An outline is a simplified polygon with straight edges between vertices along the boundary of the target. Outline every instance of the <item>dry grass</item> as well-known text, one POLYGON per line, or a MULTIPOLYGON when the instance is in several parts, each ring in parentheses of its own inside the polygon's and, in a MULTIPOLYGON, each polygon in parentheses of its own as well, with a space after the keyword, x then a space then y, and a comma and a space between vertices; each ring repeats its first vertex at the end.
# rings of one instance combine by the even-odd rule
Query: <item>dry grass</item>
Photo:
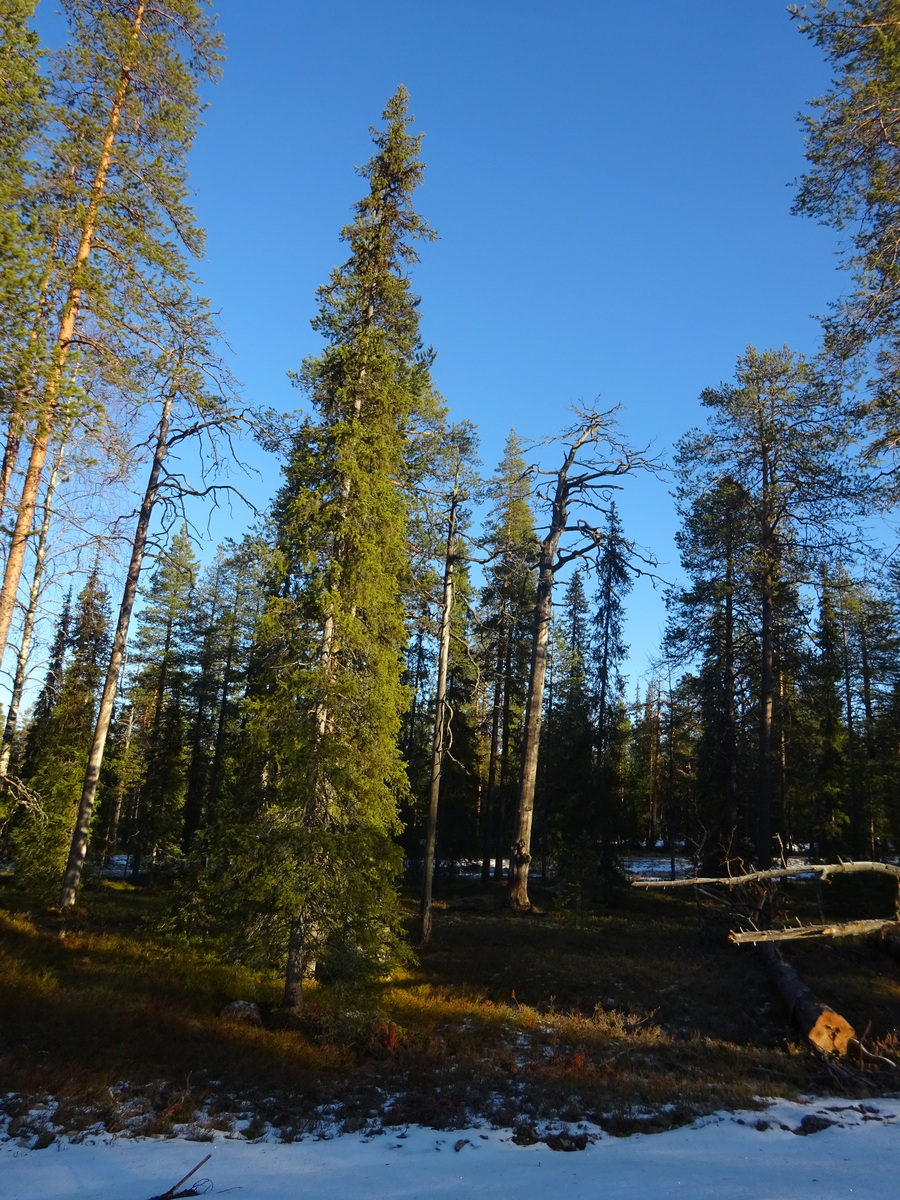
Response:
MULTIPOLYGON (((721 1107, 749 1106, 756 1096, 830 1090, 828 1066, 792 1045, 788 1023, 752 951, 725 942, 723 919, 683 894, 628 892, 614 905, 574 921, 546 895, 536 914, 515 918, 502 909, 499 894, 461 891, 437 912, 435 941, 416 966, 384 985, 378 1017, 337 1013, 327 988, 312 989, 300 1026, 278 1028, 278 978, 224 963, 212 948, 156 933, 164 898, 149 891, 103 885, 88 892, 85 906, 61 937, 56 916, 31 909, 7 881, 0 885, 0 1067, 5 1091, 11 1093, 9 1134, 36 1141, 56 1128, 76 1135, 98 1122, 110 1131, 167 1134, 177 1127, 202 1141, 216 1128, 257 1136, 270 1124, 289 1140, 328 1124, 353 1129, 380 1122, 423 1122, 450 1129, 480 1118, 521 1127, 552 1119, 573 1123, 590 1119, 617 1133, 667 1128, 721 1107), (217 1014, 234 998, 256 1000, 269 1017, 263 1030, 224 1021, 217 1014), (50 1097, 53 1104, 41 1114, 34 1105, 50 1097)), ((811 984, 882 1048, 897 1048, 900 992, 897 967, 865 947, 804 946, 794 957, 811 984)))

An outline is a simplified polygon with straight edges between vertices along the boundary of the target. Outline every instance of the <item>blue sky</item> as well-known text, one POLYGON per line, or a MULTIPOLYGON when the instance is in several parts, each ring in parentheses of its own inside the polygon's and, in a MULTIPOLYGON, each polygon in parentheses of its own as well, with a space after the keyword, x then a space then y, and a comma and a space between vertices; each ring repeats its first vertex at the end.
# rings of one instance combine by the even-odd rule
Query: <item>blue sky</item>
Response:
MULTIPOLYGON (((568 405, 579 400, 623 407, 621 428, 636 444, 651 441, 664 456, 675 439, 702 419, 697 398, 701 389, 731 377, 738 354, 750 343, 815 352, 818 314, 841 289, 833 234, 790 214, 791 183, 804 168, 798 110, 827 87, 828 72, 818 50, 801 36, 779 0, 645 0, 640 4, 564 0, 552 7, 533 0, 398 0, 289 3, 284 0, 221 0, 219 24, 228 47, 222 82, 209 92, 209 107, 191 161, 196 210, 208 233, 207 259, 198 269, 234 351, 234 367, 251 401, 286 410, 300 401, 285 375, 319 344, 309 327, 317 288, 344 254, 336 237, 363 185, 352 169, 370 155, 368 132, 399 82, 409 89, 428 168, 417 206, 441 235, 415 272, 424 336, 438 352, 434 375, 455 419, 472 419, 480 427, 484 467, 494 468, 511 425, 525 438, 543 439, 566 425, 568 405)), ((625 487, 619 500, 626 534, 656 554, 666 578, 678 577, 670 483, 647 479, 625 487)), ((634 677, 655 649, 664 617, 661 599, 648 585, 636 588, 629 605, 634 677)), ((277 465, 252 446, 247 451, 263 474, 249 489, 260 504, 277 484, 277 465)), ((214 533, 240 535, 243 516, 235 510, 233 527, 217 519, 214 533)), ((52 0, 42 0, 41 23, 49 31, 52 0)))

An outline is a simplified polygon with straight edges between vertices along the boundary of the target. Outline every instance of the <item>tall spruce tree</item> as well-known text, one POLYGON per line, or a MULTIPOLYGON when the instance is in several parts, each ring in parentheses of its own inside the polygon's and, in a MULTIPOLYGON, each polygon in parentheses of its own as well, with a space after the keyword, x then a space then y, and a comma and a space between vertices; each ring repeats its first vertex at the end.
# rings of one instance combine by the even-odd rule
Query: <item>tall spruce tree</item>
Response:
POLYGON ((619 732, 622 721, 622 696, 624 685, 621 669, 629 649, 623 640, 624 620, 624 598, 633 587, 633 575, 629 565, 631 548, 624 537, 615 502, 610 502, 607 517, 605 535, 597 562, 598 587, 593 622, 593 637, 596 707, 596 760, 594 784, 593 827, 600 850, 600 868, 605 877, 614 874, 616 863, 614 844, 618 835, 618 817, 616 799, 621 783, 619 765, 622 759, 619 732))
POLYGON ((590 855, 584 854, 584 842, 590 843, 591 782, 593 774, 593 699, 590 676, 589 604, 584 585, 583 570, 575 571, 566 589, 559 614, 555 622, 544 737, 540 751, 536 837, 545 857, 548 852, 557 860, 564 877, 572 884, 574 873, 590 855))
POLYGON ((397 803, 407 786, 398 737, 407 698, 401 680, 406 635, 404 600, 410 573, 407 540, 414 478, 422 460, 416 438, 437 411, 429 370, 432 357, 419 340, 418 298, 411 291, 407 269, 417 258, 415 242, 435 236, 412 206, 412 194, 422 177, 419 135, 410 134, 407 92, 401 86, 386 106, 383 130, 373 130, 375 154, 360 172, 369 188, 342 234, 351 255, 319 292, 319 312, 312 325, 325 336, 324 352, 305 361, 296 381, 309 397, 314 412, 297 431, 273 514, 277 550, 268 599, 258 627, 255 672, 246 703, 243 757, 233 801, 222 890, 243 910, 242 935, 269 944, 285 966, 284 1005, 297 1009, 312 962, 326 959, 335 977, 358 981, 383 971, 399 928, 394 883, 400 863, 396 845, 397 803))
POLYGON ((706 832, 699 852, 709 873, 727 873, 738 859, 741 838, 749 838, 740 770, 742 737, 738 716, 738 692, 747 679, 746 644, 748 589, 748 549, 753 543, 752 509, 744 488, 727 474, 699 494, 686 485, 676 492, 678 507, 685 521, 676 539, 691 586, 671 591, 666 598, 670 615, 666 635, 667 653, 683 662, 698 659, 697 693, 702 729, 698 755, 699 788, 703 809, 699 817, 706 832))

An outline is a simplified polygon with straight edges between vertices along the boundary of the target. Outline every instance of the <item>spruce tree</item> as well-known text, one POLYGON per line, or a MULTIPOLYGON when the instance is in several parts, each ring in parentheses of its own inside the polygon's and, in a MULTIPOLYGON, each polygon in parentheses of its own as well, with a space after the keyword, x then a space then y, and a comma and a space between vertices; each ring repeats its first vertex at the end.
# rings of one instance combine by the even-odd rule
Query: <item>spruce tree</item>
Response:
MULTIPOLYGON (((42 818, 27 812, 17 824, 12 839, 16 875, 48 895, 58 882, 64 865, 75 812, 79 779, 83 772, 109 640, 109 616, 108 595, 95 568, 77 599, 68 638, 68 658, 59 684, 49 678, 28 735, 25 781, 41 800, 44 812, 42 818), (53 700, 45 717, 44 705, 53 700)), ((59 660, 55 658, 51 666, 55 677, 59 660)))
POLYGON ((413 476, 419 468, 416 434, 437 412, 429 371, 431 354, 420 344, 417 303, 406 270, 416 259, 415 242, 435 236, 412 206, 412 193, 421 180, 420 137, 408 131, 407 92, 401 87, 387 104, 384 130, 373 130, 375 154, 360 171, 369 188, 342 234, 351 255, 319 292, 319 312, 312 325, 325 336, 324 352, 306 360, 296 379, 314 409, 295 436, 273 515, 277 546, 268 599, 258 627, 253 676, 245 708, 245 730, 229 828, 223 846, 229 860, 218 896, 230 895, 243 915, 243 941, 265 941, 285 965, 284 1006, 297 1009, 312 961, 326 959, 335 978, 357 981, 383 971, 399 928, 394 882, 400 863, 396 845, 397 803, 408 787, 398 741, 407 697, 401 681, 406 636, 404 598, 410 576, 408 542, 413 476))
POLYGON ((502 878, 502 864, 509 842, 508 822, 518 770, 518 754, 531 648, 531 617, 535 588, 534 571, 539 545, 531 503, 531 485, 528 467, 522 455, 522 443, 513 429, 506 440, 504 455, 487 487, 487 495, 494 502, 487 518, 483 540, 488 562, 481 598, 479 640, 481 668, 488 689, 489 735, 487 774, 482 811, 482 880, 487 883, 493 868, 494 879, 502 878))
POLYGON ((591 689, 589 600, 585 591, 583 570, 579 569, 573 575, 567 587, 555 625, 545 730, 540 752, 536 834, 538 844, 555 858, 567 883, 580 889, 583 864, 590 858, 596 869, 596 854, 585 854, 585 840, 591 849, 591 783, 594 767, 593 747, 594 743, 593 698, 591 689))
POLYGON ((746 629, 756 614, 748 615, 747 579, 754 531, 750 498, 742 486, 726 474, 699 494, 686 485, 675 493, 684 525, 675 537, 690 584, 686 590, 674 589, 666 596, 670 616, 665 638, 667 653, 681 664, 695 659, 698 663, 697 692, 702 727, 697 764, 702 811, 701 820, 706 832, 700 851, 706 873, 717 874, 732 870, 751 842, 752 811, 741 779, 746 776, 746 731, 739 726, 738 693, 749 689, 746 643, 753 637, 746 629))
POLYGON ((138 667, 128 698, 135 712, 138 733, 131 739, 130 753, 141 757, 141 778, 126 813, 123 830, 134 873, 147 861, 176 854, 181 837, 188 751, 186 742, 185 713, 189 684, 188 643, 199 565, 185 525, 173 538, 146 588, 135 641, 134 661, 138 667))
POLYGON ((616 864, 614 845, 618 835, 619 807, 616 800, 621 784, 621 738, 623 678, 620 671, 629 650, 623 639, 624 619, 624 598, 633 587, 633 575, 629 565, 632 549, 625 540, 615 503, 610 501, 603 541, 596 568, 598 586, 593 623, 593 648, 596 707, 596 762, 594 782, 593 830, 600 849, 600 869, 606 877, 614 873, 616 864))

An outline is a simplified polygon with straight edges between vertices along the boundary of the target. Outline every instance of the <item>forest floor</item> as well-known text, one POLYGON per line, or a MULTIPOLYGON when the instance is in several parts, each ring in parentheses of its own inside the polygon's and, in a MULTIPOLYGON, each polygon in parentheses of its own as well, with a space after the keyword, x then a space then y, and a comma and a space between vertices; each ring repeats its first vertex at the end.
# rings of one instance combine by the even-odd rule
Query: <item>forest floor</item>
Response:
MULTIPOLYGON (((58 914, 30 906, 10 879, 0 881, 0 1023, 1 1135, 32 1147, 101 1130, 125 1136, 179 1134, 204 1142, 219 1132, 292 1141, 309 1134, 411 1124, 459 1130, 479 1121, 515 1129, 524 1141, 546 1135, 547 1123, 589 1122, 612 1134, 665 1131, 715 1111, 753 1108, 761 1097, 890 1095, 900 1090, 898 1075, 872 1067, 836 1077, 832 1064, 800 1047, 754 949, 727 942, 728 916, 722 909, 698 905, 688 888, 675 892, 624 889, 602 904, 574 913, 551 891, 534 890, 535 913, 515 917, 502 907, 503 894, 461 884, 436 907, 434 944, 380 990, 377 1015, 347 1008, 326 986, 312 986, 302 1021, 287 1029, 278 1018, 278 977, 225 963, 212 947, 158 932, 167 898, 157 890, 107 882, 94 885, 61 938, 58 914), (222 1006, 235 999, 257 1001, 265 1016, 263 1029, 222 1019, 222 1006)), ((900 1058, 900 967, 869 942, 842 940, 785 948, 814 992, 846 1016, 876 1052, 900 1058)), ((794 913, 815 921, 816 898, 809 883, 788 891, 794 913)), ((860 918, 860 895, 842 893, 860 918)))

